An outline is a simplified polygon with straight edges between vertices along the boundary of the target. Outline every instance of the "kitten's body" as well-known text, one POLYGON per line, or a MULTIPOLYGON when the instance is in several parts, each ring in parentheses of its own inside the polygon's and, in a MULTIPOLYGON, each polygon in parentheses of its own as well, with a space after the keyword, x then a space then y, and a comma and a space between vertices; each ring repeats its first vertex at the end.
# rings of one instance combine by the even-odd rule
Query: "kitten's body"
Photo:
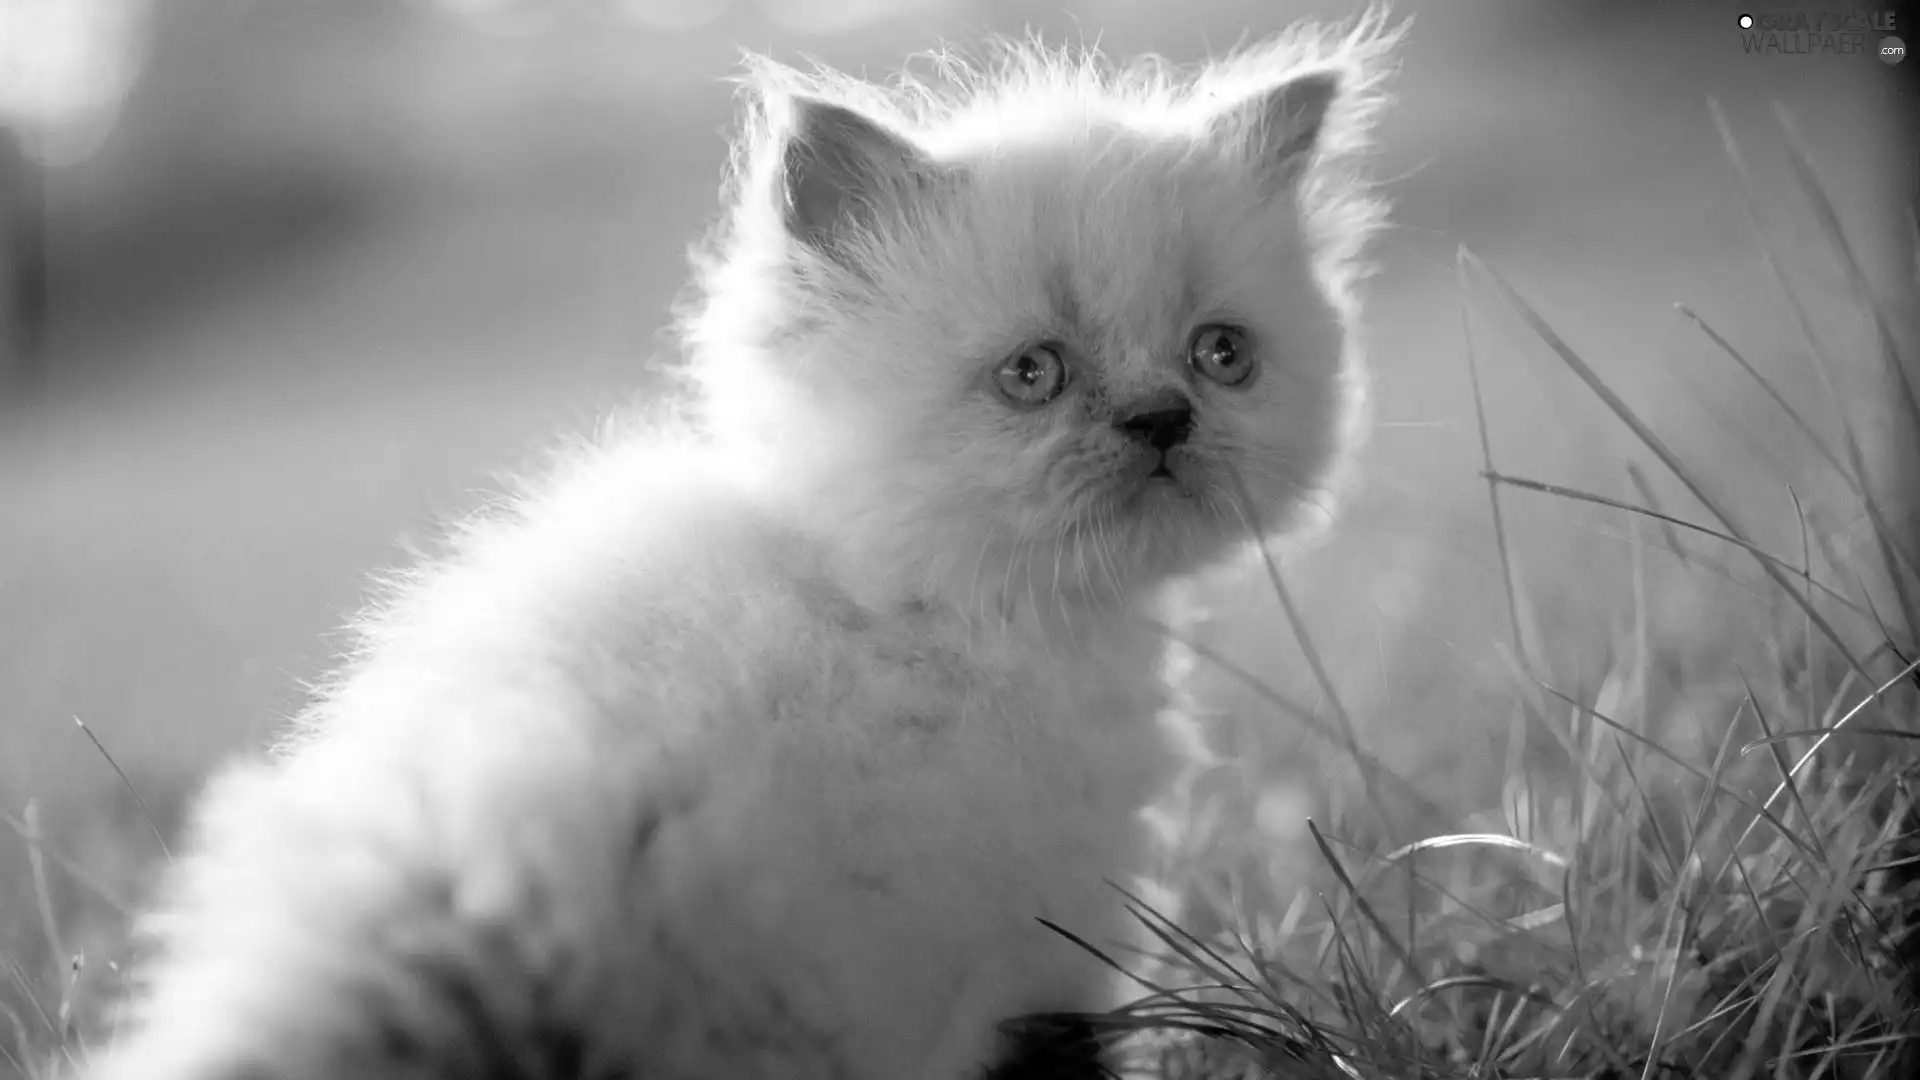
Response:
POLYGON ((288 754, 219 779, 202 809, 197 847, 177 868, 139 1028, 94 1074, 102 1080, 518 1078, 961 1080, 1003 1058, 999 1023, 1032 1012, 1102 1008, 1108 981, 1099 962, 1041 925, 1043 917, 1093 942, 1125 936, 1113 886, 1146 865, 1139 813, 1177 764, 1154 727, 1162 696, 1152 623, 1131 616, 1165 581, 1224 553, 1256 524, 1277 527, 1324 485, 1356 413, 1343 259, 1312 219, 1367 204, 1295 197, 1330 105, 1356 100, 1369 33, 1283 41, 1247 107, 1161 91, 1160 127, 1094 111, 1121 96, 1092 68, 1029 60, 1030 90, 1078 91, 1083 112, 984 140, 977 122, 899 135, 904 118, 869 122, 795 75, 763 70, 763 146, 748 149, 735 213, 690 320, 691 369, 703 386, 700 425, 607 440, 402 588, 288 754), (1240 337, 1210 339, 1211 384, 1187 361, 1201 328, 1231 317, 1240 337), (1038 362, 1061 375, 1045 400, 1024 400, 1038 362))
MULTIPOLYGON (((1048 916, 1095 938, 1117 931, 1103 876, 1140 862, 1132 814, 1153 792, 1161 753, 1152 729, 1151 640, 1100 636, 1081 649, 1022 631, 985 633, 946 610, 863 610, 832 586, 819 547, 743 505, 715 501, 711 479, 692 472, 642 484, 649 498, 610 510, 613 483, 632 494, 635 476, 616 465, 563 486, 512 540, 483 544, 411 595, 420 618, 403 620, 328 706, 327 729, 277 770, 227 777, 203 812, 218 863, 197 868, 195 907, 225 913, 191 939, 127 1076, 242 1076, 203 1065, 249 1061, 284 1078, 383 1075, 382 1017, 418 997, 448 1045, 484 1046, 478 1029, 495 1028, 504 1040, 588 1040, 646 1077, 955 1075, 993 1057, 994 1023, 1023 1013, 1098 1005, 1098 971, 1087 956, 1034 921, 1048 916), (475 1006, 454 1005, 428 971, 476 994, 475 1006), (338 1002, 371 1009, 366 1017, 318 1022, 338 1002), (667 529, 689 529, 701 544, 662 542, 667 529), (195 1070, 161 1067, 175 1046, 195 1070), (1097 718, 1081 726, 1045 722, 1064 715, 1097 718)), ((494 1075, 437 1061, 431 1076, 494 1075)))

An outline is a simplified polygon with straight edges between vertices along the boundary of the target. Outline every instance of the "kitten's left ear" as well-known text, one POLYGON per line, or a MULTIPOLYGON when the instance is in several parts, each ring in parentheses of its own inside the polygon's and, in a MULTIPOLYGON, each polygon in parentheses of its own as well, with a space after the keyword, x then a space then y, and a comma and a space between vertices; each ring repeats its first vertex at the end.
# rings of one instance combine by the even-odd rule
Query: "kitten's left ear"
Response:
POLYGON ((874 228, 901 211, 942 170, 909 140, 848 106, 808 96, 794 96, 787 101, 788 115, 780 152, 780 195, 785 225, 791 237, 825 254, 834 255, 850 230, 874 228))
POLYGON ((1331 110, 1343 91, 1344 72, 1333 69, 1307 72, 1217 112, 1207 123, 1206 136, 1255 171, 1267 191, 1276 193, 1293 187, 1318 148, 1331 110))

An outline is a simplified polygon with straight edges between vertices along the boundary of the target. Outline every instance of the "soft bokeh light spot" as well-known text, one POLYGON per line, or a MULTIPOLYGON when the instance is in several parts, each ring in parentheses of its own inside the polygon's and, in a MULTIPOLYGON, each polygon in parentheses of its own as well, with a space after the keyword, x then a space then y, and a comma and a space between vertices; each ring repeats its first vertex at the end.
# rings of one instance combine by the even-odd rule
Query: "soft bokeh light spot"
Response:
POLYGON ((106 136, 135 78, 144 55, 148 0, 0 0, 0 123, 25 133, 28 154, 46 164, 68 163, 89 153, 106 136))

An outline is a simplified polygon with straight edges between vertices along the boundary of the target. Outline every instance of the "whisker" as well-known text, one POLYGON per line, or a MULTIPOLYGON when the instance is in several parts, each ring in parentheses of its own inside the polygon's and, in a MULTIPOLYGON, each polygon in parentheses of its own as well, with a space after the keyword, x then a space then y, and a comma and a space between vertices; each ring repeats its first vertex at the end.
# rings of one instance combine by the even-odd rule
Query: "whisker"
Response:
POLYGON ((1110 524, 1112 520, 1112 509, 1110 504, 1103 504, 1098 511, 1096 521, 1098 550, 1110 590, 1117 596, 1125 591, 1119 567, 1111 549, 1112 529, 1110 524))
MULTIPOLYGON (((982 539, 981 546, 967 594, 965 609, 970 616, 974 613, 980 578, 988 551, 994 538, 997 534, 997 527, 990 525, 986 534, 982 539)), ((981 610, 980 615, 984 622, 985 612, 981 610)))
POLYGON ((1068 609, 1067 600, 1061 589, 1061 564, 1066 544, 1066 528, 1064 523, 1055 525, 1053 544, 1054 550, 1052 590, 1054 602, 1058 607, 1067 632, 1071 636, 1073 632, 1072 620, 1068 609))

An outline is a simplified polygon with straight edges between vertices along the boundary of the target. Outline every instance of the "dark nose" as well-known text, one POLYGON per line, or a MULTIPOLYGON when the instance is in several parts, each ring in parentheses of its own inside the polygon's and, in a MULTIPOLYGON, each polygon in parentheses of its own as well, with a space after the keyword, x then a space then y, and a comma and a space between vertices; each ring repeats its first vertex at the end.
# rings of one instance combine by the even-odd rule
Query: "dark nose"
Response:
POLYGON ((1118 419, 1115 425, 1119 430, 1159 451, 1164 452, 1185 442, 1192 429, 1192 404, 1182 396, 1176 400, 1158 402, 1152 407, 1118 419))

